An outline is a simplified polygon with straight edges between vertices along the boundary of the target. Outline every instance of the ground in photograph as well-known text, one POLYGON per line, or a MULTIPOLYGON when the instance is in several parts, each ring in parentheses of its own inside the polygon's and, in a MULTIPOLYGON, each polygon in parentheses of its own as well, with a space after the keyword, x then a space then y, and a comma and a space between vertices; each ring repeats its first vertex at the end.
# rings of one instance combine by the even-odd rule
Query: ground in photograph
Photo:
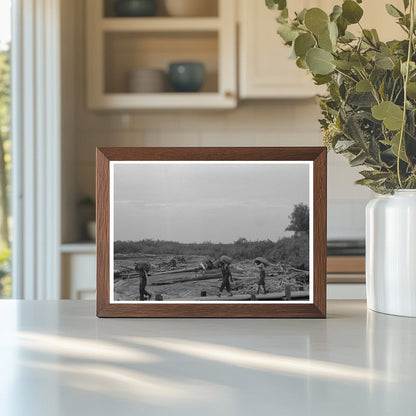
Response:
POLYGON ((259 272, 255 266, 253 260, 234 260, 230 267, 234 281, 231 285, 233 296, 229 297, 224 289, 221 298, 217 298, 222 281, 221 269, 208 270, 205 274, 199 265, 207 258, 205 256, 191 255, 168 255, 116 254, 114 264, 114 301, 139 301, 139 288, 140 280, 138 274, 133 270, 135 262, 148 262, 153 267, 149 274, 148 283, 146 290, 152 294, 152 300, 169 301, 216 301, 221 300, 232 301, 251 300, 266 301, 309 300, 309 272, 295 267, 286 263, 276 262, 266 267, 266 286, 267 294, 263 294, 263 288, 261 294, 257 296, 257 284, 259 277, 259 272))

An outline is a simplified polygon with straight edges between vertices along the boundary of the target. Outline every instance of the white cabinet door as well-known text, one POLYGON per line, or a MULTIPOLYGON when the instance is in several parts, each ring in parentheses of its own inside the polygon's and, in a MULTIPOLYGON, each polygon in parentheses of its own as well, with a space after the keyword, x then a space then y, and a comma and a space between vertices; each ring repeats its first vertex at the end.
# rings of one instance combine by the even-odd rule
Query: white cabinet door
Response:
POLYGON ((96 255, 92 253, 65 253, 62 257, 62 298, 74 300, 95 300, 96 284, 96 255))
MULTIPOLYGON (((395 5, 398 9, 403 10, 403 0, 390 0, 385 2, 378 0, 365 0, 360 6, 364 9, 364 14, 360 23, 365 28, 375 28, 378 32, 379 36, 382 41, 387 41, 395 39, 404 39, 406 36, 405 32, 395 23, 396 19, 389 15, 386 10, 385 5, 387 3, 395 5)), ((355 33, 359 32, 359 28, 355 27, 356 30, 351 30, 355 33)))
MULTIPOLYGON (((240 78, 240 98, 303 98, 317 95, 321 89, 313 84, 312 77, 303 70, 297 67, 295 61, 289 58, 291 51, 283 42, 277 33, 276 12, 268 10, 264 1, 252 0, 239 0, 240 28, 240 46, 239 50, 240 78)), ((329 0, 322 1, 316 0, 300 0, 296 2, 296 10, 313 7, 319 7, 330 10, 331 6, 325 8, 325 2, 330 4, 329 0)))
MULTIPOLYGON (((277 24, 275 20, 277 12, 268 10, 263 0, 239 0, 240 37, 239 58, 239 85, 241 98, 302 98, 314 96, 325 91, 323 87, 318 87, 314 85, 310 75, 304 70, 298 68, 293 59, 289 59, 292 50, 284 45, 282 40, 277 34, 277 24)), ((377 29, 381 39, 385 41, 395 38, 403 38, 404 33, 395 22, 395 19, 387 14, 384 3, 379 0, 366 0, 361 5, 365 12, 361 23, 364 27, 377 29)), ((304 8, 319 7, 329 13, 332 9, 334 4, 341 4, 341 1, 327 0, 300 0, 289 3, 290 11, 299 11, 304 8)), ((403 8, 402 0, 393 0, 388 2, 394 4, 399 8, 403 8)), ((348 27, 356 34, 360 31, 358 25, 348 27)))

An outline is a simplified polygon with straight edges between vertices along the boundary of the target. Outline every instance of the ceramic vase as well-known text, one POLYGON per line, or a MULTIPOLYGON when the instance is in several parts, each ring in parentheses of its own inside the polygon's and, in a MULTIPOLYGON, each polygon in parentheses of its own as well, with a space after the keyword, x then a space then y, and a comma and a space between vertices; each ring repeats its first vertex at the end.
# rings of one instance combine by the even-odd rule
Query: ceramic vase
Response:
POLYGON ((416 190, 398 190, 392 195, 379 197, 369 202, 366 209, 366 278, 367 304, 369 309, 388 314, 412 317, 416 317, 416 190))

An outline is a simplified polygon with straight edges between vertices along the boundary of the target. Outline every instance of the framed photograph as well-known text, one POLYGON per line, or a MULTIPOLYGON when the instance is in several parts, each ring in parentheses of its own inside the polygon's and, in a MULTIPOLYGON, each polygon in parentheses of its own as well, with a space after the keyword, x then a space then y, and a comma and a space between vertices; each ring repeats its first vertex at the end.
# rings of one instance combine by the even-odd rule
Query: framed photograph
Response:
POLYGON ((97 148, 97 317, 178 317, 271 318, 278 317, 325 318, 326 312, 326 149, 322 147, 246 147, 242 148, 97 148))

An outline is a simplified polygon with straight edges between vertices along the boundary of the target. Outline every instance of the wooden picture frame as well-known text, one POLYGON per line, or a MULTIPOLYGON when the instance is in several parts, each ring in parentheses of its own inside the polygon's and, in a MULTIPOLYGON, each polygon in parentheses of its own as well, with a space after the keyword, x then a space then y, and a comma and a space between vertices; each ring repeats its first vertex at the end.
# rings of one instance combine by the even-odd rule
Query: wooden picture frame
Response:
MULTIPOLYGON (((327 201, 326 190, 327 172, 326 168, 327 150, 323 147, 252 147, 230 148, 145 148, 97 148, 96 198, 97 202, 97 317, 143 317, 234 318, 326 318, 326 223, 327 201), (238 169, 248 169, 252 165, 259 165, 256 171, 260 172, 264 169, 284 169, 278 166, 289 166, 294 172, 305 165, 309 166, 308 176, 310 217, 308 236, 308 245, 310 252, 310 276, 314 277, 305 284, 309 289, 307 300, 290 301, 290 289, 285 300, 259 301, 255 296, 245 301, 246 295, 238 295, 225 301, 221 298, 216 302, 210 302, 199 299, 195 301, 126 301, 114 297, 114 255, 114 222, 111 217, 114 213, 114 169, 120 170, 119 166, 131 165, 141 169, 148 164, 152 165, 167 165, 163 167, 189 164, 192 169, 204 163, 218 171, 218 165, 227 173, 229 166, 238 165, 238 169)), ((283 181, 290 181, 290 177, 283 177, 283 181)), ((142 189, 135 189, 134 193, 140 193, 142 189)), ((151 184, 153 176, 147 176, 151 184)), ((262 287, 266 296, 266 288, 262 287)), ((275 299, 281 299, 276 295, 275 299)))

